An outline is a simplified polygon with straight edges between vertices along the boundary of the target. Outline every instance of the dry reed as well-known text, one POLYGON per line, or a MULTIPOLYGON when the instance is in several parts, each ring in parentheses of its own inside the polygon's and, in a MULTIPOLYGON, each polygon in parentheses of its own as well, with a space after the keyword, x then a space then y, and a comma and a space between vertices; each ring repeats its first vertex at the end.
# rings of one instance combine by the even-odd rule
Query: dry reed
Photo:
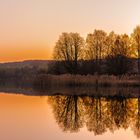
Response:
POLYGON ((125 75, 121 76, 107 75, 72 75, 68 74, 60 75, 49 75, 42 74, 44 75, 37 76, 34 83, 36 84, 34 85, 38 85, 42 87, 51 86, 101 86, 105 87, 120 86, 140 86, 140 76, 136 75, 125 75))

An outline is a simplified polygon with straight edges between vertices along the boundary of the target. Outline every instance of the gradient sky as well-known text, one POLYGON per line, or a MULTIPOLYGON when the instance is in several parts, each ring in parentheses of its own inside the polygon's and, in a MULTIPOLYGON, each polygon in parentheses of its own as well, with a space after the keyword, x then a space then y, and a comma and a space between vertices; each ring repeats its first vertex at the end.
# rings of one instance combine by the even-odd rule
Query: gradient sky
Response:
POLYGON ((59 36, 63 32, 76 32, 80 33, 84 37, 86 37, 86 33, 93 32, 94 29, 102 29, 108 32, 113 30, 117 33, 126 33, 130 34, 133 30, 136 25, 140 24, 140 0, 0 0, 0 62, 13 61, 19 61, 29 59, 51 59, 53 47, 59 36))

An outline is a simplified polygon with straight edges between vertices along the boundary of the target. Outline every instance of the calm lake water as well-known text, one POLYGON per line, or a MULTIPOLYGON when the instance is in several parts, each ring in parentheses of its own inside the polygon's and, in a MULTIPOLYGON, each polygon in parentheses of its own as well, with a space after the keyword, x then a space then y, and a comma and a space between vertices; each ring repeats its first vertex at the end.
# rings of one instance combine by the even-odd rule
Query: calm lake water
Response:
POLYGON ((65 96, 64 95, 44 96, 26 95, 17 93, 5 92, 1 92, 0 95, 0 140, 58 140, 56 139, 65 140, 103 140, 116 140, 120 139, 127 140, 135 140, 140 139, 140 97, 120 96, 109 96, 105 97, 101 96, 88 96, 84 95, 80 96, 71 96, 73 95, 65 96))

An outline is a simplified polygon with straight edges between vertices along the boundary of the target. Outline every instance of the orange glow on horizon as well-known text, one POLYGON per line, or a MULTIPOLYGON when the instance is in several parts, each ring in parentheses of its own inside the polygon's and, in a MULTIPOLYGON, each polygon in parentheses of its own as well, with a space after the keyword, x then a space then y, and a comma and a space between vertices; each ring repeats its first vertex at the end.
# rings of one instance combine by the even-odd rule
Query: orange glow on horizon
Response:
POLYGON ((41 47, 34 46, 32 47, 7 47, 9 48, 5 47, 1 48, 0 51, 1 56, 0 57, 0 62, 11 62, 16 61, 31 60, 48 60, 52 59, 52 49, 45 46, 39 46, 41 47))
POLYGON ((15 0, 1 0, 0 3, 0 62, 15 61, 20 61, 30 59, 52 59, 52 53, 53 47, 59 36, 63 32, 77 32, 85 38, 87 34, 94 31, 94 29, 101 29, 107 32, 113 31, 116 33, 126 33, 130 35, 135 27, 135 26, 140 24, 140 7, 139 9, 140 1, 138 0, 108 0, 106 3, 106 0, 60 0, 62 1, 54 0, 21 0, 23 1, 15 0))

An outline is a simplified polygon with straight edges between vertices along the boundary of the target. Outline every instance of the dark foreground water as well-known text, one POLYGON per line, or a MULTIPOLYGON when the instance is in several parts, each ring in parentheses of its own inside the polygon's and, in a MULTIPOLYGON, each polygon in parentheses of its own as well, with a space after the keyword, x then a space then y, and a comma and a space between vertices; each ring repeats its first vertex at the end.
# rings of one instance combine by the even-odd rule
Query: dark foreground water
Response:
POLYGON ((0 140, 64 140, 103 140, 116 140, 120 139, 127 140, 135 140, 140 138, 140 104, 139 89, 135 90, 138 92, 131 94, 133 89, 127 89, 128 93, 117 93, 112 91, 112 96, 109 92, 109 95, 102 94, 88 95, 83 94, 83 95, 76 94, 67 96, 65 95, 57 95, 48 95, 41 93, 38 94, 24 90, 13 92, 14 90, 11 89, 12 93, 10 90, 6 91, 1 90, 0 97, 0 140))

